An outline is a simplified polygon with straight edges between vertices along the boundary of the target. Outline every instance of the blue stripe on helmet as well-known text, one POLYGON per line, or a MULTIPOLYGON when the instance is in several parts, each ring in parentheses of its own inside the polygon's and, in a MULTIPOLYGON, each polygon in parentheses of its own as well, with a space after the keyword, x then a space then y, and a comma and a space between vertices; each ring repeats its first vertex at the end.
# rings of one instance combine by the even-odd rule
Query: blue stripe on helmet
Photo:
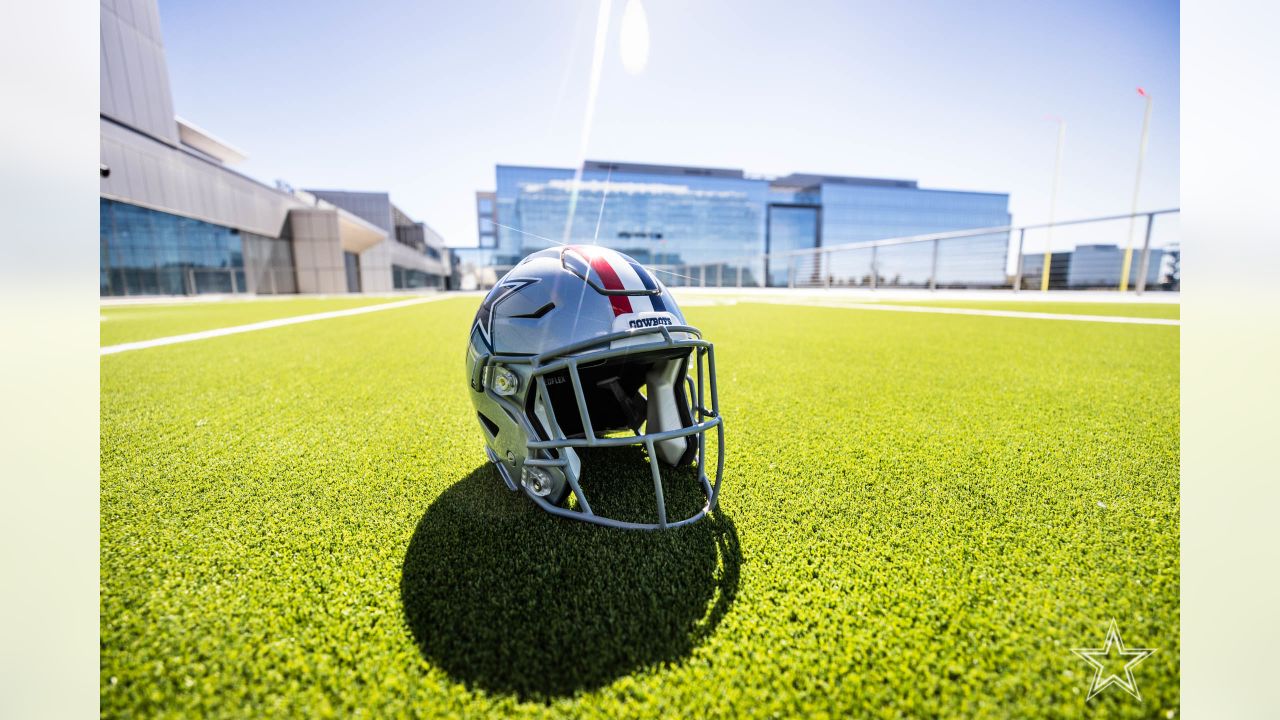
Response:
MULTIPOLYGON (((649 271, 633 261, 629 261, 629 263, 640 279, 646 290, 654 290, 658 288, 657 284, 649 271)), ((662 312, 666 312, 665 304, 662 299, 661 294, 657 294, 648 296, 652 304, 655 311, 662 312)))

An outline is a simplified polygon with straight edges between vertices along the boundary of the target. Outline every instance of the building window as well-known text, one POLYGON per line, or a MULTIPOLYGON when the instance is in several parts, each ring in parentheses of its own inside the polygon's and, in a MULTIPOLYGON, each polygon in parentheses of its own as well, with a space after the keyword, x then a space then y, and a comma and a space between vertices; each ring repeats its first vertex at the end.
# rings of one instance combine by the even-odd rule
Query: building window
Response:
POLYGON ((348 292, 354 293, 361 292, 360 263, 358 254, 350 252, 344 252, 344 261, 348 292))
POLYGON ((440 288, 441 277, 429 274, 423 271, 392 264, 393 276, 393 285, 395 289, 440 288))
POLYGON ((238 230, 106 199, 100 199, 100 292, 103 296, 220 293, 244 293, 250 290, 246 275, 242 238, 238 230))
MULTIPOLYGON (((819 226, 818 209, 814 207, 798 206, 770 205, 766 251, 771 254, 815 248, 819 245, 819 226)), ((805 283, 813 281, 812 275, 819 271, 811 260, 802 256, 795 259, 784 257, 770 257, 767 262, 766 275, 769 285, 784 287, 798 282, 805 283)))

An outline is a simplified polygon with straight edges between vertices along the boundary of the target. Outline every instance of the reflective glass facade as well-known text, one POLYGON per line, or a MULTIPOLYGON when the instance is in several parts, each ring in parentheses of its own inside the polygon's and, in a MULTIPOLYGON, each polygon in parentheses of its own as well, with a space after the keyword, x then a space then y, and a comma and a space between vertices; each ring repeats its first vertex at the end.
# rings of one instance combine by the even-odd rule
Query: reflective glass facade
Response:
POLYGON ((393 289, 439 288, 442 284, 442 277, 427 272, 392 264, 393 289))
MULTIPOLYGON (((486 216, 487 205, 480 205, 480 247, 493 247, 491 261, 498 269, 509 267, 531 252, 564 242, 601 244, 622 251, 659 270, 667 284, 755 284, 767 272, 768 285, 829 281, 834 284, 861 285, 874 281, 888 285, 927 284, 932 267, 933 247, 924 245, 883 249, 877 253, 836 253, 827 264, 812 259, 771 258, 766 269, 762 254, 945 231, 1007 225, 1010 219, 1005 194, 923 190, 912 181, 797 175, 775 180, 747 177, 740 171, 587 161, 578 180, 573 169, 497 166, 494 218, 486 216)), ((939 285, 993 285, 1006 282, 1007 232, 949 243, 939 250, 939 285)))
MULTIPOLYGON (((820 227, 819 208, 815 206, 787 205, 775 205, 769 207, 768 245, 767 253, 782 253, 790 251, 816 248, 820 246, 820 227)), ((796 283, 792 273, 803 270, 799 268, 797 263, 780 262, 776 260, 768 263, 767 274, 768 284, 772 286, 785 286, 796 283)))
POLYGON ((244 268, 243 239, 238 230, 106 199, 100 199, 100 291, 102 295, 194 294, 205 293, 243 293, 248 291, 244 268))
MULTIPOLYGON (((1123 270, 1124 249, 1114 245, 1078 245, 1073 251, 1051 253, 1049 289, 1113 289, 1119 286, 1123 270)), ((1040 288, 1043 271, 1043 253, 1022 255, 1023 287, 1040 288)), ((1162 282, 1162 267, 1164 259, 1164 249, 1152 248, 1149 252, 1146 287, 1154 288, 1162 282)), ((1141 250, 1135 250, 1132 255, 1128 283, 1128 287, 1136 287, 1141 273, 1141 250)))
MULTIPOLYGON (((1007 226, 1010 222, 1007 194, 931 190, 898 186, 867 186, 827 183, 821 186, 823 246, 979 228, 1007 226)), ((869 285, 874 261, 877 286, 926 286, 933 268, 933 243, 919 243, 851 253, 832 253, 829 271, 834 285, 869 285)), ((1005 284, 1009 233, 1005 232, 938 243, 938 286, 974 286, 1005 284)))
MULTIPOLYGON (((497 265, 512 264, 530 252, 566 241, 573 243, 598 243, 620 250, 649 265, 663 267, 738 261, 760 253, 764 245, 768 181, 755 179, 630 172, 594 169, 584 171, 576 189, 573 170, 499 166, 497 176, 497 265)), ((679 278, 670 271, 662 278, 669 283, 679 278)))

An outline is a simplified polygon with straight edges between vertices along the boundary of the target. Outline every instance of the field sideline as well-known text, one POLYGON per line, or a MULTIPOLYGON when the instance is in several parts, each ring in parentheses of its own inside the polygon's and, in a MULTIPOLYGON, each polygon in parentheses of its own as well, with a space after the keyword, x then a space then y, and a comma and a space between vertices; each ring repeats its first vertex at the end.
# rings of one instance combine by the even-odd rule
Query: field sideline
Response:
MULTIPOLYGON (((718 517, 679 531, 642 535, 555 520, 506 490, 488 465, 463 381, 463 346, 478 297, 461 298, 103 357, 101 363, 101 705, 104 716, 418 715, 773 716, 1164 716, 1179 709, 1178 328, 753 304, 689 306, 686 315, 716 343, 727 442, 724 496, 718 517), (1069 649, 1100 644, 1113 617, 1129 645, 1160 649, 1134 671, 1143 701, 1110 690, 1086 704, 1090 671, 1069 649)), ((230 303, 216 310, 170 306, 103 309, 103 345, 267 319, 230 303)), ((595 481, 618 508, 652 499, 616 477, 595 481)), ((1178 317, 1164 308, 1134 317, 1178 317)), ((293 314, 338 309, 298 305, 293 314)))

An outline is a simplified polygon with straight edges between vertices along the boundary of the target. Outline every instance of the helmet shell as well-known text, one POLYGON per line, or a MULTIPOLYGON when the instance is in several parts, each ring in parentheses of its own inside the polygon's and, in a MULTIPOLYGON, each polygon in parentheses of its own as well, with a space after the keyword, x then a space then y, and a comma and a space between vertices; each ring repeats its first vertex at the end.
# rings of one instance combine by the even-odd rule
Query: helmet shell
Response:
POLYGON ((669 320, 671 324, 684 325, 684 316, 667 289, 652 273, 624 253, 597 246, 569 246, 538 251, 522 260, 496 284, 478 310, 473 326, 488 353, 538 355, 629 328, 632 323, 651 323, 669 320), (657 295, 608 295, 600 290, 657 291, 657 295))
MULTIPOLYGON (((708 430, 714 428, 723 448, 723 426, 717 410, 705 410, 705 400, 693 403, 692 354, 698 354, 698 396, 702 393, 701 374, 711 346, 687 322, 669 291, 651 272, 623 253, 597 246, 566 246, 538 251, 514 266, 491 290, 478 309, 472 325, 466 360, 467 380, 488 455, 512 491, 522 486, 535 502, 550 512, 617 527, 667 528, 660 489, 656 489, 660 517, 657 525, 626 523, 557 507, 572 486, 584 508, 587 501, 576 483, 582 476, 582 462, 575 448, 600 446, 600 436, 629 428, 637 433, 630 444, 648 444, 651 465, 659 460, 674 467, 696 461, 703 486, 710 489, 699 447, 708 430)), ((718 492, 721 463, 706 507, 690 523, 710 510, 718 492)), ((715 407, 714 360, 708 355, 705 364, 715 407)))

